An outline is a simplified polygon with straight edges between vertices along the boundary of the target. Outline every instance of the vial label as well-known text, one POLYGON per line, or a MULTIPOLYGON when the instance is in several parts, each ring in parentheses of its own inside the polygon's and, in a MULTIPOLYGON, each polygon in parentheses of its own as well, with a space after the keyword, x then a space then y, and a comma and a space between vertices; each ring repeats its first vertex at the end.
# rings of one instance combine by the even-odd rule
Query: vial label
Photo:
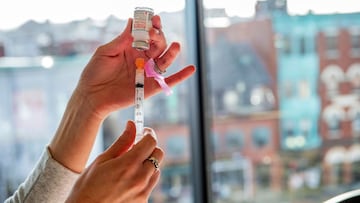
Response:
POLYGON ((132 44, 133 47, 140 50, 145 50, 149 49, 149 36, 148 32, 149 30, 152 26, 151 18, 152 18, 154 14, 153 9, 146 7, 136 7, 134 13, 132 29, 132 34, 134 38, 134 40, 132 44))

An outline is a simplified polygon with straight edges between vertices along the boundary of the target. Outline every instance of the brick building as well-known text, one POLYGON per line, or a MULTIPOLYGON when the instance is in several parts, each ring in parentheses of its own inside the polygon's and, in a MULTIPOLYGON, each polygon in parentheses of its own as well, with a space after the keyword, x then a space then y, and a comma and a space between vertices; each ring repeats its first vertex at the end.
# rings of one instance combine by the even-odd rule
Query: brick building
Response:
MULTIPOLYGON (((317 37, 319 58, 320 80, 319 94, 321 98, 322 114, 319 122, 321 135, 324 141, 322 148, 323 157, 324 181, 324 185, 340 185, 345 184, 350 186, 360 181, 360 146, 359 142, 360 132, 360 104, 359 100, 360 92, 360 23, 355 20, 350 28, 338 25, 334 25, 331 29, 320 31, 317 37)), ((342 15, 337 18, 347 19, 345 22, 349 23, 353 21, 351 16, 342 15)))

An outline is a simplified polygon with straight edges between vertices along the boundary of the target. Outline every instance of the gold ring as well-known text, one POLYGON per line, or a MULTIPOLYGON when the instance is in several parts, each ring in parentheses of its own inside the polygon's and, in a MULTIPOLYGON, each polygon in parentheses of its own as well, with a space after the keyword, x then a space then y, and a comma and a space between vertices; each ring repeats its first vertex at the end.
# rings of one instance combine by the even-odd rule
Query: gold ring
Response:
POLYGON ((156 62, 154 60, 154 71, 159 74, 163 74, 167 71, 165 70, 161 70, 158 66, 156 62))
POLYGON ((149 161, 154 165, 155 169, 159 169, 159 164, 157 159, 153 157, 149 157, 147 160, 149 161))

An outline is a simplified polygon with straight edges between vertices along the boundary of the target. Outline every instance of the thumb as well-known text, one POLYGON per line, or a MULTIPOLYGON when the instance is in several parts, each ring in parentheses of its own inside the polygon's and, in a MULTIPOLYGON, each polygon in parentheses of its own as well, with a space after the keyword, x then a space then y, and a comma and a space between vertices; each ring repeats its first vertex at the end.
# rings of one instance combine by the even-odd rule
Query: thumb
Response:
POLYGON ((132 20, 133 19, 129 18, 126 26, 124 30, 121 34, 105 45, 100 54, 108 56, 115 56, 119 54, 126 48, 130 46, 133 40, 133 38, 131 34, 132 24, 132 20))
POLYGON ((105 156, 109 159, 114 158, 121 155, 126 152, 133 146, 135 139, 136 133, 136 129, 135 125, 133 121, 128 121, 126 127, 125 131, 123 133, 104 153, 105 156))

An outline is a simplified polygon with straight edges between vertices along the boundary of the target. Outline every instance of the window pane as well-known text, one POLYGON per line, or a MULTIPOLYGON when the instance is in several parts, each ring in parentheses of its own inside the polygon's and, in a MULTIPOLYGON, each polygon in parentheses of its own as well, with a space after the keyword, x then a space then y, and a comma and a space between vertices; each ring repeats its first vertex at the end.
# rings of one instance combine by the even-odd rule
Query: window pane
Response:
MULTIPOLYGON (((136 1, 130 0, 116 2, 106 0, 101 2, 75 1, 57 1, 50 3, 45 1, 40 5, 35 1, 26 2, 28 9, 19 17, 14 11, 18 10, 16 4, 24 6, 24 2, 11 1, 15 4, 2 4, 0 8, 0 73, 0 143, 2 150, 0 154, 2 158, 0 162, 0 201, 2 201, 16 189, 33 167, 43 149, 53 135, 60 120, 66 104, 74 88, 82 70, 97 46, 106 42, 118 35, 124 28, 128 18, 132 16, 136 1), (12 9, 13 13, 5 12, 12 9), (9 24, 12 19, 14 24, 9 24)), ((162 166, 162 174, 160 182, 152 194, 151 202, 192 202, 192 181, 190 177, 190 168, 191 152, 189 140, 188 114, 187 110, 188 86, 186 82, 173 88, 173 94, 169 96, 161 93, 145 101, 145 125, 153 128, 157 134, 159 146, 164 150, 166 155, 162 166)), ((163 30, 169 43, 175 41, 181 42, 181 52, 167 72, 165 76, 172 74, 189 64, 186 49, 185 0, 167 1, 149 1, 148 5, 154 8, 156 14, 161 16, 163 30)), ((120 135, 124 128, 127 120, 134 119, 134 111, 132 107, 112 114, 105 120, 93 153, 93 158, 107 147, 120 135)))
MULTIPOLYGON (((208 136, 214 155, 212 162, 212 192, 215 202, 321 202, 333 196, 358 187, 360 180, 359 111, 359 47, 360 9, 357 2, 345 4, 341 1, 304 5, 302 0, 229 1, 203 0, 207 66, 211 96, 212 128, 208 136)), ((81 71, 97 46, 111 39, 122 31, 128 17, 132 16, 134 4, 123 0, 118 6, 113 2, 97 4, 93 2, 42 2, 28 1, 20 3, 31 13, 19 16, 15 11, 19 3, 13 5, 9 3, 0 6, 0 105, 0 144, 1 148, 0 175, 0 201, 6 198, 25 178, 54 132, 81 71), (15 29, 25 20, 30 20, 15 29)), ((154 128, 157 133, 160 145, 165 151, 166 157, 162 167, 161 182, 152 194, 151 202, 193 202, 191 170, 190 135, 188 123, 190 119, 187 112, 189 92, 187 82, 174 88, 174 94, 168 97, 161 93, 145 102, 145 125, 154 128)), ((168 41, 180 41, 183 50, 167 73, 173 73, 189 63, 186 33, 191 25, 185 23, 185 0, 154 2, 154 10, 160 15, 168 41)), ((110 144, 124 128, 126 120, 133 119, 133 108, 111 114, 106 120, 95 146, 92 158, 110 144)))
POLYGON ((360 31, 359 27, 356 27, 351 30, 350 31, 350 37, 351 49, 351 53, 352 57, 356 58, 359 57, 360 53, 360 31))
POLYGON ((359 127, 357 69, 360 59, 356 53, 358 48, 359 8, 352 8, 354 13, 342 12, 340 4, 330 3, 337 10, 329 8, 328 2, 319 2, 314 5, 304 5, 302 1, 293 0, 283 1, 278 0, 252 1, 224 1, 220 3, 210 0, 204 0, 204 5, 207 53, 207 68, 211 90, 212 112, 212 128, 216 130, 218 138, 227 150, 214 150, 213 171, 214 202, 321 202, 343 192, 357 188, 359 183, 358 176, 358 158, 348 158, 353 151, 358 150, 359 127), (242 140, 241 147, 233 147, 242 140), (236 166, 229 163, 238 163, 236 166))

